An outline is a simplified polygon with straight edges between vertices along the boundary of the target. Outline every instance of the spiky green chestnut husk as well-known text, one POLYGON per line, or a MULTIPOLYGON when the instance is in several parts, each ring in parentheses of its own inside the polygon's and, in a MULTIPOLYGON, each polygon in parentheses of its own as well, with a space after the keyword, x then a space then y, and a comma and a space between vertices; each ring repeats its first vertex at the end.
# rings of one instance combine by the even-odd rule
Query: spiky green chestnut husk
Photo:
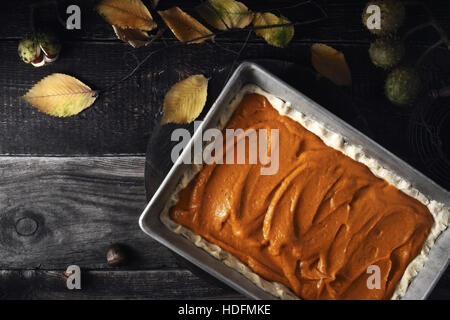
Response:
POLYGON ((415 101, 421 90, 422 86, 421 80, 419 74, 415 69, 408 67, 398 67, 391 72, 388 76, 385 85, 385 94, 388 99, 393 103, 397 105, 406 105, 411 104, 415 101))
POLYGON ((404 5, 401 1, 397 0, 374 0, 368 2, 363 10, 362 19, 363 24, 367 27, 367 22, 370 15, 366 12, 369 5, 376 5, 380 7, 380 14, 381 24, 380 29, 367 29, 372 33, 378 35, 388 35, 393 33, 403 24, 405 17, 405 9, 404 5))
POLYGON ((369 52, 370 57, 373 64, 379 67, 386 69, 390 69, 394 67, 399 64, 405 54, 405 50, 403 42, 393 39, 382 38, 378 39, 370 45, 369 52))
POLYGON ((53 33, 45 32, 38 32, 36 35, 37 40, 46 57, 52 58, 58 56, 60 52, 61 48, 61 45, 58 39, 53 33))
POLYGON ((33 66, 38 67, 45 65, 46 63, 50 63, 54 61, 58 58, 61 48, 61 44, 57 38, 53 33, 49 32, 41 32, 35 32, 31 34, 26 35, 19 43, 18 48, 18 53, 21 59, 26 63, 31 63, 33 66))
POLYGON ((41 53, 40 47, 38 41, 36 41, 36 36, 31 34, 26 36, 19 42, 18 49, 18 53, 21 59, 26 63, 30 63, 40 57, 41 53))

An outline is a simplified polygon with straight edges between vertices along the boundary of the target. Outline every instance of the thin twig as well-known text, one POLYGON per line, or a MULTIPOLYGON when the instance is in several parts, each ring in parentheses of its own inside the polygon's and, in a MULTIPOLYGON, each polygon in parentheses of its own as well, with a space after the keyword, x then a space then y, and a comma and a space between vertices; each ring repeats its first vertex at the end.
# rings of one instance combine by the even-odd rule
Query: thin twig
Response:
POLYGON ((278 10, 276 11, 282 10, 298 8, 298 7, 309 4, 317 4, 314 1, 308 0, 307 1, 299 2, 293 5, 284 6, 284 7, 273 8, 270 10, 278 10))
POLYGON ((428 27, 432 26, 432 22, 430 21, 428 21, 428 22, 420 24, 414 27, 407 32, 403 35, 402 40, 404 41, 411 35, 417 31, 422 29, 428 27))
MULTIPOLYGON (((97 91, 100 93, 104 93, 109 91, 114 87, 119 84, 127 80, 135 74, 143 64, 144 64, 155 54, 168 48, 172 46, 166 46, 168 47, 163 47, 156 50, 147 55, 142 61, 138 63, 134 69, 128 74, 116 82, 112 84, 104 89, 97 91)), ((176 45, 171 45, 174 46, 176 45)))
POLYGON ((420 57, 415 64, 416 68, 420 66, 424 60, 427 55, 432 51, 444 43, 450 51, 450 42, 448 37, 446 33, 436 20, 430 8, 424 3, 420 2, 421 3, 413 3, 421 6, 426 11, 428 18, 429 16, 429 21, 425 23, 419 25, 413 28, 406 33, 402 38, 404 40, 412 34, 417 31, 423 28, 431 26, 437 31, 440 37, 440 40, 436 42, 425 51, 420 57))
POLYGON ((433 17, 432 25, 436 30, 439 34, 443 42, 447 47, 450 51, 450 43, 449 39, 447 35, 440 25, 438 24, 434 18, 433 17))
POLYGON ((230 28, 219 13, 209 2, 204 1, 203 3, 207 3, 205 5, 207 9, 211 11, 214 15, 220 19, 220 20, 224 25, 226 29, 226 30, 230 30, 230 28))
POLYGON ((437 21, 433 13, 429 7, 425 3, 421 3, 422 6, 427 13, 430 19, 430 23, 438 33, 441 38, 441 39, 447 46, 450 51, 450 42, 447 34, 446 33, 437 21))
POLYGON ((215 41, 211 43, 213 43, 213 44, 223 50, 233 54, 236 55, 238 54, 238 51, 233 50, 225 47, 225 46, 220 45, 218 42, 215 41))
MULTIPOLYGON (((210 38, 229 33, 237 32, 248 31, 248 34, 244 44, 241 48, 237 55, 239 57, 247 44, 250 38, 251 33, 256 30, 260 30, 272 28, 277 28, 295 26, 309 24, 321 21, 328 18, 328 17, 325 11, 313 1, 308 1, 301 4, 311 3, 321 10, 322 16, 319 18, 309 20, 300 22, 284 23, 265 26, 252 27, 243 29, 228 29, 224 31, 214 32, 195 38, 185 42, 177 42, 151 52, 139 63, 136 66, 132 71, 122 78, 104 89, 103 89, 98 92, 104 93, 110 91, 114 87, 119 84, 127 80, 135 74, 139 69, 143 65, 155 54, 162 51, 166 49, 175 47, 196 42, 202 40, 210 39, 210 38)), ((232 65, 234 65, 238 58, 237 57, 232 65)))
POLYGON ((420 57, 417 61, 416 64, 416 68, 418 68, 420 66, 427 55, 436 48, 445 43, 444 40, 441 39, 428 48, 420 57))
POLYGON ((252 31, 250 30, 243 44, 237 54, 231 66, 226 78, 224 82, 224 84, 228 82, 229 78, 230 78, 233 71, 234 71, 234 67, 241 55, 243 51, 247 45, 251 35, 252 31))
POLYGON ((439 34, 443 43, 445 43, 449 49, 450 51, 450 42, 448 36, 441 26, 439 24, 433 14, 430 8, 424 3, 423 6, 431 20, 431 24, 439 34))

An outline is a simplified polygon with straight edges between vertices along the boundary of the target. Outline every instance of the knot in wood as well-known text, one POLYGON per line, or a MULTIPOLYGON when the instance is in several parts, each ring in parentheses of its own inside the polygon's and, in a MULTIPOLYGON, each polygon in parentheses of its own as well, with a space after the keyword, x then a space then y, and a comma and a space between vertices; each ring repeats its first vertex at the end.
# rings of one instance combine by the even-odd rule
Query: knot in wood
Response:
POLYGON ((24 217, 17 220, 15 225, 16 231, 19 235, 24 236, 31 236, 35 234, 38 229, 39 225, 37 221, 33 218, 28 217, 24 217))

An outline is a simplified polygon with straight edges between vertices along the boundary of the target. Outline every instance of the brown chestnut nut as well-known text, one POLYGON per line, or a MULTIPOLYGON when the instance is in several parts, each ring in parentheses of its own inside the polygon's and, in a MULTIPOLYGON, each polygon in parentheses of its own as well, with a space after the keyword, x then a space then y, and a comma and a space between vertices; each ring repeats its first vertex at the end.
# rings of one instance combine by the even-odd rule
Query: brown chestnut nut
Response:
POLYGON ((67 272, 67 270, 65 271, 61 274, 62 279, 65 281, 67 281, 69 277, 74 273, 70 272, 67 272))
POLYGON ((123 246, 119 244, 112 244, 108 249, 106 254, 107 264, 110 266, 117 266, 122 264, 125 263, 126 259, 126 254, 125 250, 123 246))

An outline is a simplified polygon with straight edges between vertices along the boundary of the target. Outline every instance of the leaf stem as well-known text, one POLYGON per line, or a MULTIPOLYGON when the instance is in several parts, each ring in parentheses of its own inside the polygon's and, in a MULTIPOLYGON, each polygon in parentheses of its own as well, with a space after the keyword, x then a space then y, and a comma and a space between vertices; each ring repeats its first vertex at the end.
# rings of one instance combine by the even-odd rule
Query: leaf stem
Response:
POLYGON ((434 27, 439 34, 443 43, 447 46, 448 50, 450 50, 450 43, 449 39, 447 35, 443 29, 433 18, 432 22, 431 22, 433 27, 434 27))
POLYGON ((447 34, 446 33, 437 21, 430 8, 424 3, 423 2, 423 6, 427 13, 430 18, 430 22, 431 24, 438 33, 441 38, 442 42, 446 44, 450 51, 450 42, 447 34))
POLYGON ((428 22, 420 24, 414 27, 408 31, 403 35, 402 40, 404 41, 411 35, 419 30, 420 30, 427 27, 432 26, 432 22, 430 21, 428 21, 428 22))
POLYGON ((429 21, 417 26, 409 31, 404 35, 403 39, 405 39, 414 32, 420 29, 428 26, 432 26, 436 30, 440 37, 440 39, 432 45, 420 56, 415 65, 416 68, 420 67, 424 60, 427 55, 432 51, 444 43, 450 51, 450 42, 448 37, 446 33, 443 29, 439 24, 433 14, 430 8, 424 3, 419 3, 424 9, 429 17, 429 21))
POLYGON ((420 66, 424 60, 427 55, 436 48, 440 46, 441 44, 445 43, 442 39, 436 42, 425 51, 420 57, 415 64, 416 68, 420 67, 420 66))
MULTIPOLYGON (((166 49, 192 43, 197 41, 202 40, 208 39, 212 37, 226 34, 247 31, 248 33, 247 37, 243 45, 237 54, 238 58, 242 52, 249 40, 251 35, 252 31, 264 29, 284 27, 295 26, 310 24, 325 20, 329 17, 324 10, 317 4, 313 1, 306 1, 296 5, 303 5, 309 3, 313 4, 320 9, 321 13, 321 17, 309 20, 298 22, 286 23, 270 25, 266 26, 250 27, 242 29, 232 29, 228 28, 227 30, 217 32, 213 32, 190 40, 185 42, 177 42, 155 50, 151 52, 140 62, 126 75, 120 79, 109 86, 99 91, 99 93, 105 93, 111 91, 114 87, 123 82, 127 80, 135 74, 153 55, 162 51, 166 49)), ((235 64, 237 59, 234 60, 233 65, 235 64)))

